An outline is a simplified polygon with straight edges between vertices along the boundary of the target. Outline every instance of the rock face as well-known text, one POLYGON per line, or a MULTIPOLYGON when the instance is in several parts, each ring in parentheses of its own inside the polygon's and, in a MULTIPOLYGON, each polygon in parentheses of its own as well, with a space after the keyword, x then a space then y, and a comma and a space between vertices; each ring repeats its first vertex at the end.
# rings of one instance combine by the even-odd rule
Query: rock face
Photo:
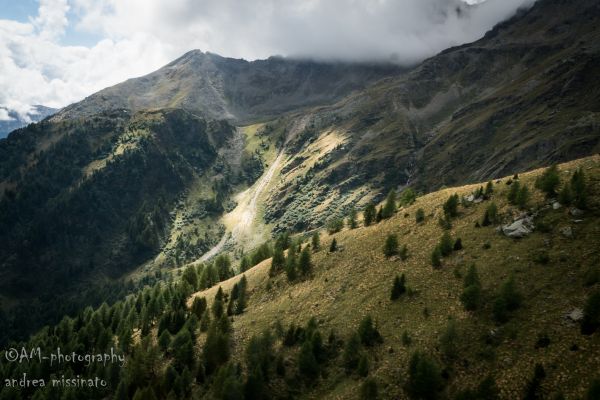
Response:
POLYGON ((571 227, 570 226, 566 226, 561 228, 560 227, 559 231, 564 237, 571 238, 573 237, 573 232, 571 227))
POLYGON ((567 314, 566 313, 566 318, 571 321, 576 322, 578 322, 582 320, 583 318, 583 310, 579 308, 575 308, 567 314))
POLYGON ((535 227, 533 221, 533 216, 526 216, 517 220, 510 224, 504 225, 502 228, 502 233, 508 237, 515 238, 522 238, 532 233, 535 227))

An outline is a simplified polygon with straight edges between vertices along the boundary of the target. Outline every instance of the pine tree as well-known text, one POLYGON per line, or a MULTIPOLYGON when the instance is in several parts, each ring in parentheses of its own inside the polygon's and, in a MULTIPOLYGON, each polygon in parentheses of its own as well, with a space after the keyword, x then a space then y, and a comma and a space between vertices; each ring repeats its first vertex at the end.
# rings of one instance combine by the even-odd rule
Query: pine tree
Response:
POLYGON ((224 309, 224 303, 223 305, 224 298, 224 294, 222 288, 223 287, 219 287, 214 299, 212 307, 212 311, 215 318, 219 318, 223 313, 224 309))
POLYGON ((161 350, 165 351, 169 348, 171 341, 171 336, 168 331, 169 330, 164 330, 159 337, 158 342, 159 346, 161 350))
POLYGON ((440 241, 439 248, 442 256, 447 256, 451 254, 453 249, 453 242, 449 232, 444 232, 440 241))
POLYGON ((347 371, 350 372, 357 368, 359 362, 360 344, 361 343, 359 335, 355 332, 349 339, 346 343, 344 350, 343 357, 344 365, 347 371))
POLYGON ((574 200, 574 204, 579 208, 584 210, 587 206, 587 191, 584 172, 581 168, 578 168, 572 176, 571 180, 570 185, 572 189, 574 200))
POLYGON ((598 290, 589 295, 588 299, 584 308, 584 315, 581 324, 581 330, 582 334, 588 335, 593 333, 600 328, 600 290, 598 290))
POLYGON ((192 313, 193 313, 200 319, 204 313, 207 307, 207 303, 205 298, 203 297, 194 297, 194 298, 191 309, 192 313))
POLYGON ((244 256, 240 261, 240 265, 239 270, 240 268, 240 273, 242 273, 248 270, 251 266, 250 264, 251 264, 250 260, 248 256, 244 256))
POLYGON ((348 224, 347 224, 350 229, 356 229, 358 226, 357 217, 357 213, 355 209, 356 208, 351 208, 348 219, 348 224))
POLYGON ((408 370, 408 380, 406 384, 406 389, 410 397, 414 399, 436 399, 439 392, 443 389, 444 385, 440 370, 437 364, 422 353, 414 352, 410 360, 408 370))
POLYGON ((361 340, 361 343, 367 346, 372 346, 376 344, 382 342, 382 338, 379 332, 376 328, 373 323, 372 316, 368 315, 363 318, 360 324, 358 329, 358 333, 361 340))
POLYGON ((405 274, 403 274, 400 278, 397 274, 396 276, 393 283, 390 299, 393 301, 393 300, 397 300, 400 296, 406 292, 405 282, 406 278, 405 279, 405 274))
POLYGON ((359 359, 358 365, 357 368, 357 373, 362 377, 366 377, 369 373, 369 361, 367 355, 364 353, 362 353, 359 359))
POLYGON ((395 190, 392 189, 387 196, 385 204, 384 204, 381 216, 382 216, 382 219, 387 219, 391 217, 395 214, 396 210, 396 195, 395 190))
POLYGON ((376 209, 374 204, 373 203, 369 203, 365 208, 364 212, 363 213, 364 225, 367 226, 371 225, 375 220, 376 218, 376 209))
POLYGON ((375 219, 377 223, 378 223, 383 220, 383 206, 380 206, 377 212, 376 217, 375 219))
POLYGON ((409 188, 406 188, 406 189, 402 191, 400 198, 400 204, 403 206, 409 206, 413 204, 416 200, 416 194, 413 189, 409 188))
POLYGON ((454 251, 458 251, 463 249, 462 241, 461 238, 457 238, 454 243, 453 248, 454 251))
POLYGON ((527 207, 529 200, 530 195, 529 194, 529 190, 527 186, 528 185, 523 185, 519 191, 517 195, 516 202, 520 209, 524 209, 527 207))
POLYGON ((533 376, 526 386, 524 395, 523 400, 536 400, 544 398, 543 395, 541 385, 546 376, 545 370, 541 364, 536 364, 535 367, 533 376))
POLYGON ((364 381, 361 387, 360 394, 360 400, 376 400, 379 398, 377 381, 373 378, 369 378, 364 381))
POLYGON ((439 246, 440 245, 436 246, 432 252, 431 257, 431 263, 433 267, 437 267, 436 268, 441 266, 441 257, 442 255, 439 246))
POLYGON ((518 205, 517 201, 518 195, 520 191, 520 185, 519 181, 515 181, 510 187, 507 197, 508 202, 512 205, 518 205))
POLYGON ((408 249, 406 244, 405 244, 400 248, 399 252, 399 256, 402 261, 405 261, 408 257, 408 249))
POLYGON ((398 253, 398 242, 397 235, 395 234, 389 234, 386 239, 386 241, 384 247, 384 254, 386 257, 390 257, 398 253))
POLYGON ((273 253, 270 270, 269 272, 270 276, 274 276, 284 269, 286 260, 285 259, 284 249, 277 245, 276 245, 273 253))
POLYGON ((450 196, 447 200, 443 206, 444 213, 447 218, 452 218, 457 216, 458 214, 458 210, 459 198, 457 194, 453 194, 455 195, 450 196))
POLYGON ((555 165, 550 166, 552 167, 547 168, 541 176, 536 179, 535 187, 545 193, 548 198, 556 196, 556 191, 560 183, 560 179, 558 171, 558 167, 555 165))
POLYGON ((311 243, 312 248, 315 252, 319 250, 320 248, 320 233, 317 231, 315 231, 312 236, 311 243))
POLYGON ((190 265, 184 269, 182 279, 183 277, 184 281, 188 282, 190 285, 194 290, 198 290, 198 278, 197 274, 196 269, 194 266, 190 265))
POLYGON ((494 190, 492 181, 488 181, 488 182, 486 185, 485 191, 484 193, 485 197, 489 198, 493 192, 494 190))
POLYGON ((330 246, 329 250, 330 252, 334 252, 337 251, 337 242, 335 238, 333 238, 333 239, 330 246))
POLYGON ((306 246, 301 252, 298 265, 300 273, 304 276, 308 276, 311 272, 312 271, 311 252, 310 254, 309 246, 306 246))
POLYGON ((425 219, 425 213, 423 209, 421 208, 420 208, 416 211, 415 218, 416 222, 419 223, 423 222, 425 219))
POLYGON ((319 376, 320 370, 319 365, 316 359, 313 351, 312 346, 310 341, 305 341, 302 345, 300 351, 298 361, 298 366, 300 373, 308 379, 315 379, 319 376))
POLYGON ((472 264, 464 278, 463 289, 460 299, 464 306, 467 311, 472 311, 478 308, 480 302, 481 292, 481 285, 478 274, 476 268, 474 264, 472 264))

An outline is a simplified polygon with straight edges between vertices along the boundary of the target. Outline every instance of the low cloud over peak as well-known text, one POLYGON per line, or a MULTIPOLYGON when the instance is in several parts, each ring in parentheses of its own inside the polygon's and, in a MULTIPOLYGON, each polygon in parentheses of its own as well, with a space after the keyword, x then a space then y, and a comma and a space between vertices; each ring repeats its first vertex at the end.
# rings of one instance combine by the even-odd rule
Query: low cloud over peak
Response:
POLYGON ((323 60, 366 61, 393 61, 403 64, 413 64, 448 47, 476 40, 497 23, 509 17, 520 7, 532 4, 534 0, 487 0, 473 7, 462 0, 250 0, 241 2, 234 0, 162 0, 150 2, 143 0, 41 0, 36 14, 24 22, 3 19, 0 11, 0 95, 0 105, 25 114, 33 103, 56 107, 64 106, 103 88, 131 77, 151 72, 192 48, 197 48, 226 56, 249 59, 266 58, 274 54, 323 60), (99 37, 94 46, 69 46, 63 44, 65 35, 77 36, 78 34, 99 37))

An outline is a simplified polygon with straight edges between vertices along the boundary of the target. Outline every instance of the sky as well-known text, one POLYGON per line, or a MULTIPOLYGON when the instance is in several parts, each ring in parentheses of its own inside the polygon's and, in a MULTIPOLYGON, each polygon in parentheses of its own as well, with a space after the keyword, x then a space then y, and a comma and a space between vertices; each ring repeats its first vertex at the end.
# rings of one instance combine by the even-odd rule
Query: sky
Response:
MULTIPOLYGON (((15 111, 25 118, 35 104, 58 108, 80 100, 101 89, 157 69, 192 49, 213 52, 224 56, 254 60, 276 55, 324 60, 363 61, 391 61, 406 65, 414 64, 448 47, 476 40, 497 23, 511 16, 519 7, 530 6, 535 0, 17 0, 0 0, 0 106, 15 111), (466 3, 480 3, 470 8, 466 3)), ((0 108, 0 120, 9 119, 7 111, 0 108)))

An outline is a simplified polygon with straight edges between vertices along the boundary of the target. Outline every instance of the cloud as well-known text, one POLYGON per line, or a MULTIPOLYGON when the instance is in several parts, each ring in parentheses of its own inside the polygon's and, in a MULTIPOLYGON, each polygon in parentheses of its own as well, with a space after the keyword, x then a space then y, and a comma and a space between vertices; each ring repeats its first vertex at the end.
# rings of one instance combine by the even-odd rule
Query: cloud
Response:
POLYGON ((13 120, 13 118, 9 116, 8 112, 9 111, 3 108, 0 108, 0 121, 9 121, 13 120))
POLYGON ((393 60, 405 64, 415 63, 448 47, 476 40, 495 24, 512 15, 518 7, 532 4, 534 0, 488 0, 474 7, 461 0, 223 0, 41 0, 37 15, 25 23, 0 19, 0 51, 0 105, 25 115, 33 104, 61 107, 128 78, 151 72, 187 51, 194 48, 234 57, 254 59, 278 55, 334 60, 362 61, 369 60, 393 60), (77 31, 97 35, 104 38, 91 47, 61 45, 61 40, 69 24, 77 31))

